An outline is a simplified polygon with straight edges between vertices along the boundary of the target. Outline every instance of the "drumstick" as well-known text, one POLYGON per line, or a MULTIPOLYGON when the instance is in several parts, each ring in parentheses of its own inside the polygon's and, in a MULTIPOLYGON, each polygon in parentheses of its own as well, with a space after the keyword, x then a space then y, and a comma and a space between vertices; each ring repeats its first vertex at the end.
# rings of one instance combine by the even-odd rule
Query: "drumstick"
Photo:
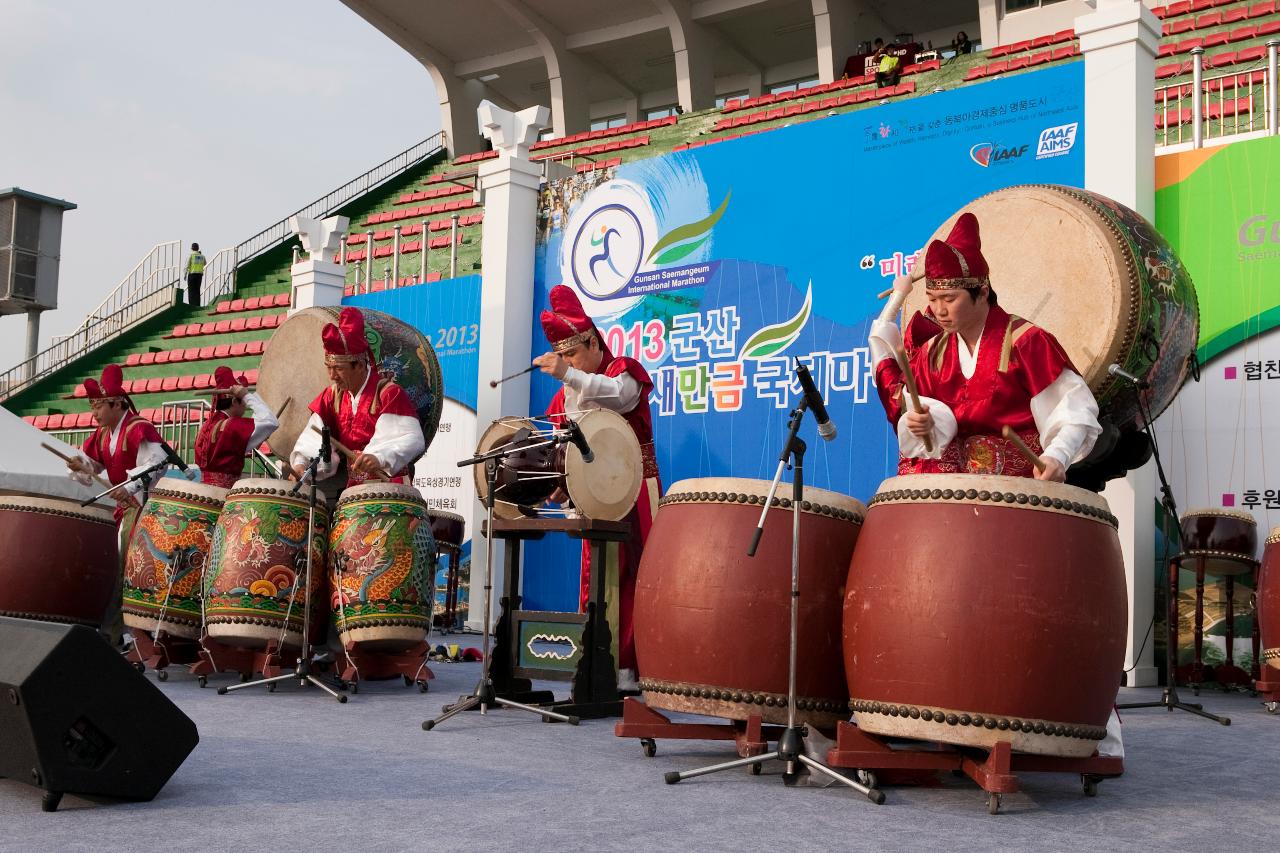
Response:
POLYGON ((491 388, 495 388, 500 384, 531 372, 538 368, 532 365, 510 376, 507 376, 497 380, 491 380, 489 384, 491 388))
MULTIPOLYGON (((192 391, 192 395, 201 397, 208 396, 227 395, 228 391, 225 389, 209 388, 211 389, 200 389, 192 391)), ((256 388, 256 383, 249 383, 240 387, 248 389, 256 388)))
POLYGON ((1036 455, 1021 438, 1006 424, 1002 429, 1002 434, 1005 439, 1010 442, 1021 455, 1039 471, 1044 471, 1046 466, 1044 461, 1036 455))
MULTIPOLYGON (((345 446, 335 438, 331 436, 330 441, 331 445, 345 458, 349 465, 353 465, 358 454, 345 446)), ((379 467, 376 472, 381 479, 387 480, 391 479, 392 476, 379 467)), ((310 428, 317 433, 321 433, 321 429, 314 425, 310 428)))
MULTIPOLYGON (((63 453, 56 448, 42 441, 41 446, 45 449, 67 462, 72 461, 73 457, 63 453)), ((106 488, 113 488, 113 484, 96 474, 89 471, 84 471, 87 473, 100 485, 106 488)), ((131 495, 128 502, 136 504, 136 500, 131 495)))
MULTIPOLYGON (((913 411, 918 414, 922 414, 926 412, 919 399, 918 392, 914 377, 904 353, 898 351, 895 355, 903 372, 904 382, 911 400, 913 411)), ((933 445, 929 434, 921 436, 926 452, 933 452, 933 445)))
MULTIPOLYGON (((918 262, 913 265, 911 273, 908 274, 913 282, 918 281, 924 274, 924 265, 918 262)), ((893 293, 893 288, 891 287, 877 294, 877 299, 884 299, 893 293)))

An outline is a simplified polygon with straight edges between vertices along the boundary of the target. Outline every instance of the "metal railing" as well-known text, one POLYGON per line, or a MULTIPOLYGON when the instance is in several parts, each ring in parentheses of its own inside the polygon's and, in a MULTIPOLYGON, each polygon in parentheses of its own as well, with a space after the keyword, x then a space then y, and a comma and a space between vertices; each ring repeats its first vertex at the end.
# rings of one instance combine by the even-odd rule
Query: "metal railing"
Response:
POLYGON ((234 293, 237 268, 236 249, 233 247, 220 250, 207 261, 202 282, 201 304, 207 305, 222 297, 234 293))
POLYGON ((1277 52, 1280 40, 1267 43, 1268 55, 1265 67, 1255 67, 1210 77, 1203 75, 1203 48, 1193 49, 1192 82, 1157 87, 1155 91, 1156 131, 1156 148, 1188 144, 1195 148, 1203 147, 1207 142, 1240 136, 1278 133, 1276 109, 1277 82, 1277 52))
POLYGON ((76 329, 30 359, 24 360, 0 375, 0 400, 8 398, 97 346, 175 304, 182 278, 184 260, 181 241, 170 241, 156 245, 89 315, 76 329))

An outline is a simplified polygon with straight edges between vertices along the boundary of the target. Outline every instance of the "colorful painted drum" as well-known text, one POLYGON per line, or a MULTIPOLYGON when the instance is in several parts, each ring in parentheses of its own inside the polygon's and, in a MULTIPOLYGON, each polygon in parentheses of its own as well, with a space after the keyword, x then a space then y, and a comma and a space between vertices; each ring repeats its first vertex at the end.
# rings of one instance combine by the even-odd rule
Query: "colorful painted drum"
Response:
MULTIPOLYGON (((792 516, 790 486, 783 484, 775 497, 755 558, 746 555, 768 494, 769 482, 749 479, 705 478, 675 482, 661 502, 638 569, 634 609, 635 643, 644 701, 651 707, 743 720, 756 713, 766 722, 786 722, 791 588, 792 516)), ((826 729, 850 717, 840 645, 841 606, 847 561, 853 554, 866 508, 857 500, 832 492, 806 487, 801 515, 799 628, 796 683, 798 718, 826 729)))
POLYGON ((1244 511, 1214 508, 1193 510, 1181 516, 1180 523, 1184 557, 1192 558, 1184 561, 1183 568, 1195 572, 1198 562, 1197 558, 1204 558, 1204 572, 1209 575, 1235 575, 1250 574, 1257 566, 1257 525, 1253 515, 1244 511))
POLYGON ((123 590, 123 621, 126 626, 151 632, 161 629, 175 637, 199 639, 202 624, 201 597, 215 527, 228 493, 228 489, 165 477, 152 491, 135 524, 126 553, 123 590))
MULTIPOLYGON (((310 417, 309 404, 329 383, 321 336, 322 327, 336 321, 340 309, 312 307, 295 312, 272 335, 261 361, 258 382, 258 392, 274 411, 280 411, 286 399, 292 397, 294 402, 279 416, 280 426, 268 440, 276 456, 287 458, 310 417)), ((427 446, 431 444, 439 424, 443 405, 444 391, 440 365, 428 337, 413 327, 384 312, 361 308, 366 324, 366 332, 378 373, 396 381, 404 390, 417 411, 427 446)))
POLYGON ((387 483, 368 483, 346 489, 336 506, 330 540, 330 585, 331 605, 342 642, 357 642, 363 651, 402 651, 425 640, 431 627, 436 559, 436 548, 426 504, 416 487, 387 483))
POLYGON ((1261 637, 1261 663, 1264 668, 1261 680, 1265 682, 1280 681, 1280 526, 1274 528, 1266 539, 1257 592, 1257 615, 1261 637))
POLYGON ((850 567, 844 610, 844 660, 857 727, 876 734, 990 748, 1002 740, 1022 752, 1064 756, 1091 756, 1102 737, 1116 697, 1124 658, 1127 622, 1126 581, 1115 519, 1101 496, 1075 487, 1025 478, 977 475, 930 474, 889 478, 872 499, 850 567))
MULTIPOLYGON (((1189 274, 1164 237, 1138 213, 1104 196, 1071 187, 1052 185, 1020 185, 999 190, 971 201, 939 227, 933 237, 943 239, 963 212, 973 212, 980 222, 983 255, 989 263, 992 286, 1005 310, 1039 324, 1057 337, 1099 401, 1102 417, 1121 429, 1142 428, 1135 388, 1107 371, 1113 362, 1150 385, 1141 394, 1152 418, 1158 417, 1173 399, 1189 374, 1199 326, 1197 295, 1189 274)), ((906 303, 906 317, 926 306, 925 288, 917 288, 906 303)))
MULTIPOLYGON (((309 504, 308 486, 292 496, 293 483, 285 480, 246 478, 230 490, 216 528, 206 580, 206 622, 208 635, 226 644, 248 648, 262 648, 279 638, 284 627, 284 645, 301 646, 305 599, 302 586, 305 570, 309 504)), ((310 593, 313 597, 313 632, 322 622, 320 601, 316 594, 323 582, 329 513, 322 499, 317 502, 311 546, 312 565, 310 593)))
POLYGON ((50 496, 0 495, 0 616, 85 625, 100 628, 118 577, 117 534, 111 509, 96 505, 80 507, 79 502, 50 496))

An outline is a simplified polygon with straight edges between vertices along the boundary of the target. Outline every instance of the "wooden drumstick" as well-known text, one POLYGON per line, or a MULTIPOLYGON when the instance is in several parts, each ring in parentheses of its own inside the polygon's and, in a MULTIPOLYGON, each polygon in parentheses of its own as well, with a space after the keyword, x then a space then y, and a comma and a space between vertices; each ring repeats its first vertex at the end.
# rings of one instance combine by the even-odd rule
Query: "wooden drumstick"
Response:
MULTIPOLYGON (((228 389, 209 388, 195 390, 191 392, 192 396, 205 397, 209 397, 221 395, 228 395, 228 389)), ((247 390, 252 390, 257 387, 255 383, 250 383, 242 386, 247 390)))
MULTIPOLYGON (((913 411, 918 414, 925 414, 926 410, 920 402, 917 387, 907 359, 902 351, 897 351, 896 357, 903 372, 904 383, 910 397, 913 411)), ((921 436, 926 452, 933 452, 933 445, 930 435, 921 436)))
POLYGON ((1002 429, 1002 434, 1005 439, 1010 442, 1023 457, 1039 471, 1044 471, 1046 466, 1045 462, 1033 452, 1027 444, 1006 424, 1002 429))
MULTIPOLYGON (((917 260, 913 265, 911 272, 908 274, 912 282, 920 280, 924 275, 925 270, 924 265, 917 260)), ((892 294, 894 289, 891 287, 877 294, 877 299, 883 299, 892 294)), ((916 256, 923 254, 923 250, 916 256)))
MULTIPOLYGON (((331 445, 345 458, 348 464, 353 466, 358 453, 353 451, 331 436, 330 441, 331 445)), ((379 467, 376 471, 378 478, 385 480, 390 480, 392 476, 379 467)), ((314 432, 321 433, 321 429, 313 425, 311 428, 314 432)))
POLYGON ((489 384, 491 388, 496 388, 498 385, 519 377, 535 370, 537 367, 532 365, 516 373, 497 380, 491 380, 489 384))

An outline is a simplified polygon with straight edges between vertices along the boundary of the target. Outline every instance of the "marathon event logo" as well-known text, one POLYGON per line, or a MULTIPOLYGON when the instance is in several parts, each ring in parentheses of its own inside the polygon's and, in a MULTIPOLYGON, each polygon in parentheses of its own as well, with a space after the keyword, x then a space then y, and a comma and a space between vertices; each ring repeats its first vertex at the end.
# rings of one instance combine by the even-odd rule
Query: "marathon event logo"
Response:
POLYGON ((1022 157, 1029 150, 1029 145, 1005 147, 989 142, 982 142, 972 146, 969 153, 972 160, 980 166, 986 168, 992 165, 1004 165, 1022 157))
POLYGON ((694 221, 661 221, 674 213, 669 197, 661 207, 666 216, 659 214, 643 188, 627 180, 613 179, 591 190, 570 216, 562 258, 564 275, 587 297, 599 301, 632 298, 663 291, 706 284, 719 262, 708 262, 673 268, 669 266, 693 256, 707 255, 714 228, 727 209, 732 192, 728 191, 716 210, 709 213, 705 199, 694 221))
POLYGON ((1037 145, 1036 160, 1068 154, 1073 149, 1077 139, 1078 121, 1073 123, 1047 128, 1041 132, 1037 145))

